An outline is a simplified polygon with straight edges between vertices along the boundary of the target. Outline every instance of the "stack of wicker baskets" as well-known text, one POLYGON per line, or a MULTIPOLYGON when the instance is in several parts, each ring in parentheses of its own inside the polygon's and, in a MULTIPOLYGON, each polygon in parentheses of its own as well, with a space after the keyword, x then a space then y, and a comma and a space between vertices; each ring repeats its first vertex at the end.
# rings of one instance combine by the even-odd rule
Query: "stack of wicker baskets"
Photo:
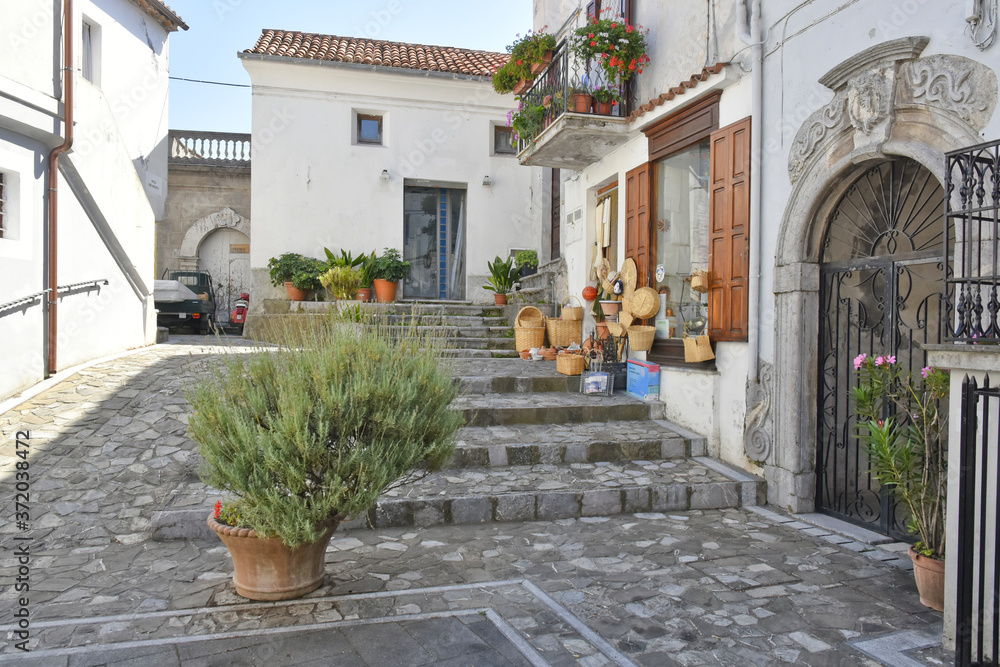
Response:
POLYGON ((540 348, 544 346, 546 329, 545 322, 546 318, 539 309, 532 306, 526 306, 519 311, 514 323, 515 345, 518 352, 535 348, 540 348))
POLYGON ((550 318, 546 323, 550 345, 557 347, 568 347, 575 342, 581 346, 583 342, 583 320, 584 310, 578 299, 571 295, 562 301, 562 315, 560 319, 550 318), (569 299, 573 299, 577 301, 577 306, 566 305, 569 299))
MULTIPOLYGON (((628 299, 632 316, 636 319, 647 319, 653 317, 659 309, 659 297, 654 289, 647 287, 642 287, 634 292, 628 299)), ((627 329, 630 349, 634 351, 647 351, 651 349, 655 333, 655 327, 642 325, 630 325, 627 329)))

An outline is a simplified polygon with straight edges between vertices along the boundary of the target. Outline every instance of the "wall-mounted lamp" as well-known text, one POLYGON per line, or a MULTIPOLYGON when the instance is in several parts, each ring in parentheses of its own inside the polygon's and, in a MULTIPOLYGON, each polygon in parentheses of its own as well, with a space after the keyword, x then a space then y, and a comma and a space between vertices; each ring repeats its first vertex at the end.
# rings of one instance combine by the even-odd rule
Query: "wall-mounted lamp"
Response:
POLYGON ((380 179, 382 183, 387 183, 389 180, 389 174, 388 170, 384 169, 383 169, 380 176, 380 179))
POLYGON ((485 175, 483 179, 482 184, 484 187, 491 187, 493 184, 493 182, 489 175, 485 175))

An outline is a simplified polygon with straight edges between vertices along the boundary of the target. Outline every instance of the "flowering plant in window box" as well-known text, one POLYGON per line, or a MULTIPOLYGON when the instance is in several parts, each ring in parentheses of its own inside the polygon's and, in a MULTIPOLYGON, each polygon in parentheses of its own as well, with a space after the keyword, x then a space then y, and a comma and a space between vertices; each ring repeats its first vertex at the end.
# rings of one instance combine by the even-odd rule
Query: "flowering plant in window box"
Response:
POLYGON ((511 55, 511 61, 527 63, 532 74, 541 73, 552 59, 552 53, 556 46, 556 39, 554 35, 545 33, 544 28, 538 32, 529 31, 524 36, 516 35, 513 43, 507 46, 507 50, 511 55))
POLYGON ((514 139, 519 140, 534 141, 535 137, 544 129, 547 108, 543 105, 527 104, 523 101, 519 103, 518 109, 508 112, 508 125, 513 128, 514 139))
POLYGON ((633 26, 621 17, 594 18, 575 31, 571 39, 574 53, 583 60, 594 59, 605 72, 609 81, 626 82, 635 74, 641 73, 643 69, 649 62, 645 37, 646 30, 640 26, 633 26))

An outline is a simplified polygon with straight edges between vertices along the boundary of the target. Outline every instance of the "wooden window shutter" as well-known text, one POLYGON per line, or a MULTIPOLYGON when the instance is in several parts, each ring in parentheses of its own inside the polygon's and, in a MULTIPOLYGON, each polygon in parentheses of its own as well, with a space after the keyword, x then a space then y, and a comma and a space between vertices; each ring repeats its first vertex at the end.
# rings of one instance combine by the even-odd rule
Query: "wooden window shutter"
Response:
POLYGON ((650 245, 650 163, 646 163, 626 173, 626 192, 625 233, 626 242, 625 257, 633 259, 637 266, 637 287, 648 286, 650 245))
POLYGON ((750 117, 711 133, 710 192, 710 243, 709 266, 710 275, 709 296, 709 334, 714 341, 746 341, 748 328, 749 228, 751 162, 750 149, 750 117))

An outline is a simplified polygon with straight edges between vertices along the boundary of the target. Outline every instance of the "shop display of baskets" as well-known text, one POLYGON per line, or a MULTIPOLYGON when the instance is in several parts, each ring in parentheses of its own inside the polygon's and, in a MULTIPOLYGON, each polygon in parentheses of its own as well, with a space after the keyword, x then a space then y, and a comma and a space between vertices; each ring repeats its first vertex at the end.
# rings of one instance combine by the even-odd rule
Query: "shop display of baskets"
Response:
POLYGON ((564 351, 559 353, 556 360, 557 365, 556 370, 562 374, 572 376, 579 375, 584 371, 585 360, 583 354, 572 354, 564 351))
POLYGON ((544 346, 546 329, 545 324, 546 318, 539 309, 532 306, 526 306, 519 311, 515 319, 514 327, 515 339, 515 346, 518 352, 535 348, 540 348, 544 346))

